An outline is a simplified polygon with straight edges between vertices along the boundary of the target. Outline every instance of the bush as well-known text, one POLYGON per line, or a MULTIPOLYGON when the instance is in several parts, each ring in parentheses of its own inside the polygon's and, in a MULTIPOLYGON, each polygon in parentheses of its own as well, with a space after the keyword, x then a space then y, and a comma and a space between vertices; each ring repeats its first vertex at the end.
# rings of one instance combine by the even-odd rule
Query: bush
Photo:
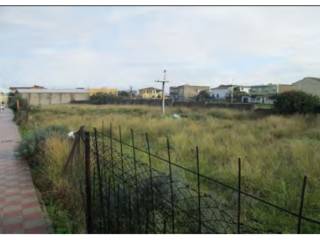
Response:
POLYGON ((42 146, 45 141, 51 136, 56 135, 61 135, 66 136, 68 131, 69 130, 65 127, 61 126, 50 126, 50 127, 42 129, 37 129, 31 132, 26 133, 23 137, 17 150, 17 153, 18 157, 27 160, 31 166, 37 165, 38 161, 37 155, 38 156, 42 151, 42 146))
POLYGON ((287 114, 300 113, 302 114, 313 113, 317 112, 318 107, 320 103, 319 97, 311 95, 301 91, 292 91, 290 92, 285 92, 280 94, 276 96, 275 97, 274 107, 277 112, 283 114, 287 114))
POLYGON ((97 93, 93 95, 90 98, 90 103, 95 104, 101 104, 114 103, 117 99, 122 98, 114 95, 113 95, 105 93, 97 93))

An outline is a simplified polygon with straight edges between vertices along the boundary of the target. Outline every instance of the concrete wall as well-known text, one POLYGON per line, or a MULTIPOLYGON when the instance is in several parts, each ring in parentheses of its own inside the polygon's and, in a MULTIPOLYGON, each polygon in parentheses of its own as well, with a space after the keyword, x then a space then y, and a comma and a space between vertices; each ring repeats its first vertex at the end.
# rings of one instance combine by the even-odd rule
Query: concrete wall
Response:
POLYGON ((60 104, 65 104, 70 103, 73 101, 84 101, 89 100, 89 93, 21 93, 22 98, 26 99, 29 103, 30 105, 37 106, 41 105, 60 104))

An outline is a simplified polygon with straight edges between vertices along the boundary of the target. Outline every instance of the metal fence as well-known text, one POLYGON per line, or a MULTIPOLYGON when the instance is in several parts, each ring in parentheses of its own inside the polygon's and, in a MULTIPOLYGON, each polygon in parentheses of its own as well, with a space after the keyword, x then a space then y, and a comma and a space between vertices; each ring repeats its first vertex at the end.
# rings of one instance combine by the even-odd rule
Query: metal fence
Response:
POLYGON ((85 131, 83 126, 76 134, 73 145, 68 159, 65 164, 64 173, 69 182, 77 191, 80 204, 83 208, 83 215, 88 233, 320 233, 320 221, 303 215, 307 180, 307 176, 303 178, 298 208, 294 211, 285 208, 245 191, 241 175, 241 160, 238 158, 238 178, 235 187, 201 173, 199 159, 199 148, 195 147, 195 169, 189 168, 182 165, 172 159, 172 147, 168 138, 166 138, 166 157, 162 157, 152 151, 152 147, 148 133, 144 134, 144 147, 138 146, 135 141, 136 134, 131 128, 130 135, 131 142, 124 142, 121 127, 114 129, 111 124, 108 129, 85 131))

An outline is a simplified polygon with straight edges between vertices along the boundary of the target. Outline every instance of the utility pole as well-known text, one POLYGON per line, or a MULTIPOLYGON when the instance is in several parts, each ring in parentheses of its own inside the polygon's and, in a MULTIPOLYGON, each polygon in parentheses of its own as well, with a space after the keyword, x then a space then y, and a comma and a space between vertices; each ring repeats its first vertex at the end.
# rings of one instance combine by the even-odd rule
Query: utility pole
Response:
POLYGON ((165 115, 165 91, 164 93, 165 89, 165 83, 170 82, 166 80, 166 70, 164 70, 163 73, 164 73, 163 80, 156 80, 156 82, 162 83, 162 114, 165 115))

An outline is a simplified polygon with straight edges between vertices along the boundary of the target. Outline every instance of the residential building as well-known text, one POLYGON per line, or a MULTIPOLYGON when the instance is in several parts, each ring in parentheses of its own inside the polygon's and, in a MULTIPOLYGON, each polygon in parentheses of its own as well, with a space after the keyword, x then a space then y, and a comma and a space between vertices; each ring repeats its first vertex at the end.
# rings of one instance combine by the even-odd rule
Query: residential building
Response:
POLYGON ((170 87, 170 98, 174 101, 187 101, 198 95, 201 91, 209 91, 210 87, 208 86, 196 86, 190 85, 184 84, 186 85, 183 85, 175 87, 170 87))
POLYGON ((90 88, 89 91, 90 96, 94 95, 98 93, 102 93, 114 96, 117 96, 118 94, 118 89, 114 88, 110 88, 104 87, 102 88, 90 88))
POLYGON ((217 87, 210 89, 210 97, 216 100, 225 100, 228 98, 235 97, 237 94, 242 93, 240 94, 245 95, 249 94, 250 88, 249 86, 230 85, 221 85, 217 87))
POLYGON ((320 78, 311 77, 307 77, 300 80, 298 81, 292 84, 292 85, 296 87, 297 90, 300 90, 309 94, 316 95, 316 96, 320 96, 320 78))
POLYGON ((162 91, 163 90, 152 87, 149 87, 147 88, 139 89, 139 97, 146 99, 154 99, 161 98, 162 96, 162 91))
POLYGON ((37 106, 41 105, 60 104, 65 104, 70 103, 74 101, 82 101, 89 100, 89 91, 86 89, 56 89, 36 88, 20 88, 12 92, 19 94, 20 94, 22 98, 26 99, 30 105, 37 106))
POLYGON ((258 103, 269 104, 273 104, 274 100, 273 101, 273 96, 285 92, 292 91, 296 90, 296 87, 292 85, 284 84, 269 84, 267 85, 260 85, 252 86, 250 87, 249 96, 243 96, 242 98, 242 102, 247 103, 258 103))

